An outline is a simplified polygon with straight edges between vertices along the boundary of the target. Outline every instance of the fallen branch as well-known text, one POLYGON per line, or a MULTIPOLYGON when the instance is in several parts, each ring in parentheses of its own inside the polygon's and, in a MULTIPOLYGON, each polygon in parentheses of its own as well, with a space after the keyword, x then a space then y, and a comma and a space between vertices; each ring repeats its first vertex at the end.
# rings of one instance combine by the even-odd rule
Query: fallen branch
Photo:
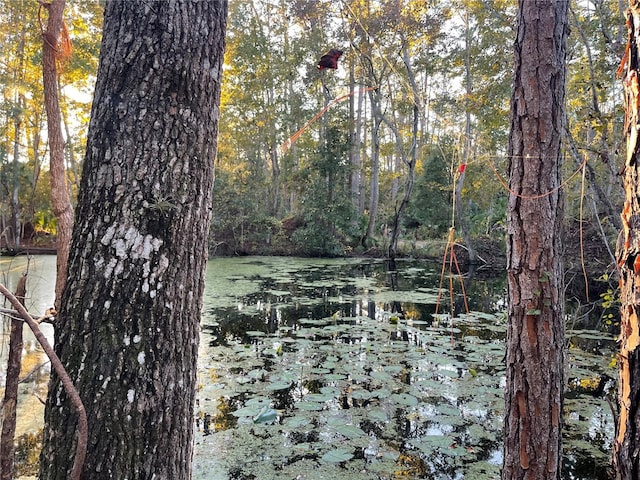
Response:
POLYGON ((78 414, 78 435, 75 458, 70 478, 70 480, 79 480, 81 475, 86 455, 88 438, 88 425, 86 411, 78 392, 72 382, 62 363, 45 336, 39 328, 36 322, 20 302, 4 285, 0 284, 0 293, 6 297, 21 317, 28 325, 50 359, 53 368, 55 372, 59 377, 63 386, 78 414))

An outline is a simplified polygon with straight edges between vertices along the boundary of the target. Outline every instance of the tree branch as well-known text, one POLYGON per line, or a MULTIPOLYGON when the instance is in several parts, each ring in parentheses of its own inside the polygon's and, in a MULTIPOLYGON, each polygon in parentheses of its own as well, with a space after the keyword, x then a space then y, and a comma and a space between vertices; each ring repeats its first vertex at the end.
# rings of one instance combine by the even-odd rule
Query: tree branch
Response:
POLYGON ((80 396, 62 363, 45 336, 39 328, 38 325, 20 302, 4 285, 0 284, 0 293, 6 297, 21 317, 28 325, 50 359, 53 368, 55 372, 59 377, 70 399, 78 414, 78 434, 75 458, 70 478, 72 480, 79 480, 81 475, 86 455, 88 434, 88 425, 86 412, 80 396))

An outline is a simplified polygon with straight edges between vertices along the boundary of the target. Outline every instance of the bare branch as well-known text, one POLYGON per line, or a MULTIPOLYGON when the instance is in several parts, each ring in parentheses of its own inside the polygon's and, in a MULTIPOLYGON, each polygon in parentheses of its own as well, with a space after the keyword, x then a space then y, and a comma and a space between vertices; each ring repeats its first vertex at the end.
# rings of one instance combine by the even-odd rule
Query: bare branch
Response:
POLYGON ((0 284, 0 293, 6 297, 21 317, 28 325, 50 359, 53 368, 55 372, 59 377, 70 399, 78 414, 78 435, 76 453, 70 479, 73 480, 79 480, 81 475, 87 450, 88 428, 87 415, 83 404, 78 392, 72 382, 62 363, 36 322, 20 302, 4 285, 0 284))

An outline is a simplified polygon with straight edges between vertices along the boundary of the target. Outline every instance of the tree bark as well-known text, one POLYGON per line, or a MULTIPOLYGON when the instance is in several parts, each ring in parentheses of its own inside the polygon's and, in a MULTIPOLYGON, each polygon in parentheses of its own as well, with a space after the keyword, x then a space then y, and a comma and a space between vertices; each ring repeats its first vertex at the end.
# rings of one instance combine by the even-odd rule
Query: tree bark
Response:
POLYGON ((63 23, 63 15, 65 0, 53 0, 49 3, 41 3, 41 7, 48 9, 48 17, 46 29, 42 31, 43 43, 43 82, 45 105, 47 117, 47 131, 49 147, 51 194, 52 208, 57 220, 57 233, 56 237, 57 251, 57 269, 55 291, 55 303, 57 309, 60 305, 60 300, 65 283, 70 242, 73 226, 73 212, 67 188, 66 175, 64 160, 64 143, 62 133, 62 122, 58 94, 58 77, 56 61, 59 56, 59 41, 63 23))
POLYGON ((564 379, 564 327, 563 280, 561 258, 561 228, 563 213, 563 198, 560 189, 562 159, 561 148, 564 115, 566 40, 568 32, 568 0, 519 1, 517 36, 515 44, 515 71, 511 110, 511 127, 508 150, 509 159, 510 191, 507 214, 508 284, 509 293, 506 368, 507 380, 505 399, 503 479, 559 479, 561 468, 561 433, 564 379))
MULTIPOLYGON (((361 110, 361 94, 359 89, 356 93, 355 66, 355 62, 351 61, 349 63, 349 164, 351 168, 349 180, 350 194, 353 212, 358 212, 359 198, 360 192, 359 188, 360 180, 360 129, 361 110)), ((359 221, 358 215, 354 215, 352 222, 356 228, 359 221)))
POLYGON ((640 322, 638 317, 640 310, 640 211, 640 196, 639 167, 640 149, 638 143, 638 130, 640 126, 640 51, 638 47, 638 29, 640 25, 640 5, 638 0, 630 0, 627 15, 627 20, 629 39, 624 82, 626 118, 625 123, 625 133, 627 137, 627 152, 624 170, 623 183, 625 194, 625 200, 622 213, 622 229, 616 254, 621 278, 621 323, 619 363, 619 413, 613 447, 613 460, 617 480, 628 480, 640 478, 640 377, 640 322))
POLYGON ((371 168, 370 191, 367 228, 362 243, 365 248, 370 248, 374 241, 379 199, 379 181, 380 159, 380 128, 382 121, 382 114, 379 103, 380 99, 379 91, 371 90, 369 96, 372 107, 372 116, 373 126, 371 132, 371 142, 372 146, 371 155, 371 168))
MULTIPOLYGON (((56 349, 86 406, 90 432, 83 479, 190 479, 191 473, 196 366, 213 182, 227 7, 227 1, 165 0, 161 2, 111 0, 106 2, 102 45, 71 248, 68 281, 62 297, 56 333, 56 349)), ((48 394, 40 474, 40 480, 66 479, 71 466, 75 427, 71 406, 58 377, 53 374, 48 394)))
MULTIPOLYGON (((12 480, 14 476, 14 440, 16 428, 17 408, 19 379, 22 362, 23 338, 23 321, 12 317, 10 325, 9 350, 8 354, 4 397, 2 405, 2 428, 0 442, 0 480, 12 480)), ((23 305, 26 294, 26 284, 27 276, 23 275, 19 280, 16 289, 15 296, 23 305)))

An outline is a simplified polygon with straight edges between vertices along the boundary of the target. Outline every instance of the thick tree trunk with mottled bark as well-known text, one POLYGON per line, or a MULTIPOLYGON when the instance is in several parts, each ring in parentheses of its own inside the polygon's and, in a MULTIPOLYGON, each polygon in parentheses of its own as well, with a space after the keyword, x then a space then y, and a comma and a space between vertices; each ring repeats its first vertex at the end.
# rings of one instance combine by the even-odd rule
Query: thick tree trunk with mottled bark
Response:
POLYGON ((561 433, 564 378, 563 374, 564 336, 563 277, 560 256, 563 201, 560 189, 561 169, 561 140, 563 132, 566 44, 568 29, 568 0, 547 0, 537 1, 519 0, 519 12, 515 53, 515 71, 512 101, 509 151, 510 196, 508 206, 508 282, 509 294, 506 368, 507 376, 505 402, 503 479, 559 479, 561 468, 561 433))
POLYGON ((616 254, 621 277, 621 323, 619 363, 619 414, 613 448, 613 461, 616 472, 616 478, 620 480, 640 479, 640 285, 640 145, 638 141, 640 125, 640 51, 638 47, 640 23, 640 1, 630 0, 628 12, 629 40, 624 73, 625 106, 626 112, 625 127, 627 139, 627 148, 623 180, 625 199, 622 215, 622 231, 620 235, 616 254))
MULTIPOLYGON (((108 0, 106 6, 101 53, 69 261, 69 273, 56 326, 56 349, 85 403, 89 426, 89 439, 83 479, 190 479, 198 335, 207 251, 227 7, 227 1, 164 0, 160 2, 108 0)), ((45 415, 45 429, 40 476, 41 480, 66 479, 72 466, 76 417, 57 376, 52 377, 45 415)))

